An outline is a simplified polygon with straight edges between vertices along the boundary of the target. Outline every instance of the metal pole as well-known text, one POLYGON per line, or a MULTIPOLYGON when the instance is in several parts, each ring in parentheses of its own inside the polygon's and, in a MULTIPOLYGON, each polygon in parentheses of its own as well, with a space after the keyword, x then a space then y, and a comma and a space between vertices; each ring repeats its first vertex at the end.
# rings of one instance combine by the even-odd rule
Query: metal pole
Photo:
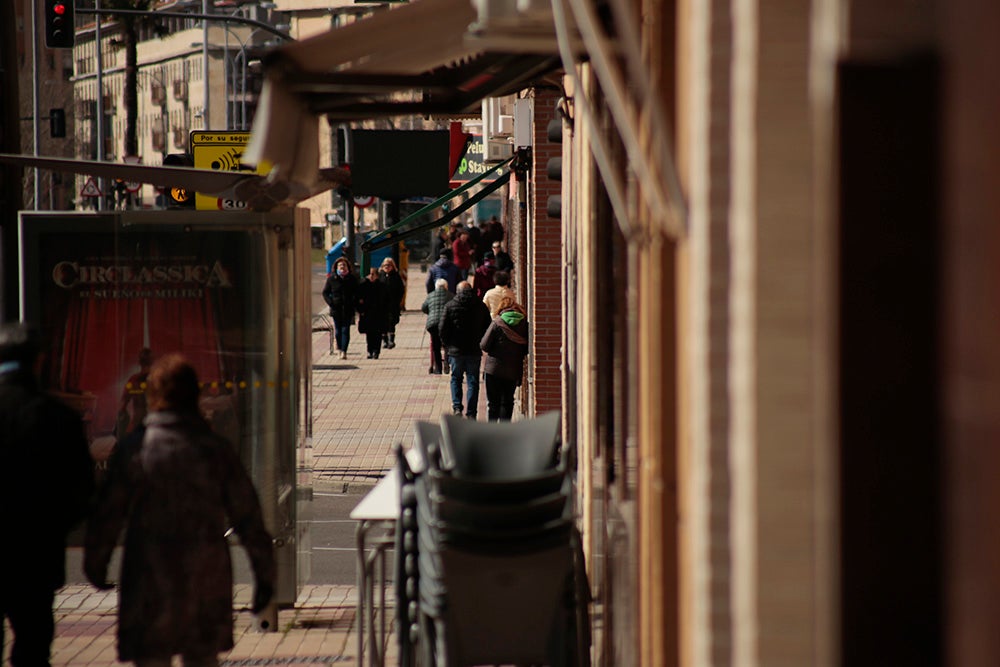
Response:
POLYGON ((247 74, 247 60, 246 47, 242 45, 242 72, 241 95, 241 130, 246 131, 247 124, 246 115, 246 96, 247 74))
MULTIPOLYGON (((33 0, 31 9, 32 13, 32 58, 33 80, 32 90, 33 102, 33 153, 37 158, 40 154, 40 127, 39 123, 40 109, 39 95, 40 81, 39 67, 38 65, 40 52, 38 42, 38 0, 33 0)), ((34 175, 34 210, 39 210, 41 193, 39 168, 35 167, 33 171, 34 175)))
POLYGON ((230 97, 231 83, 233 84, 232 89, 234 89, 235 79, 234 67, 231 66, 229 60, 229 30, 226 29, 224 37, 224 58, 223 56, 226 105, 226 130, 233 130, 233 120, 234 114, 232 105, 232 101, 230 97))
MULTIPOLYGON (((210 129, 210 97, 209 64, 208 46, 209 40, 209 24, 207 20, 203 20, 203 41, 202 45, 203 65, 203 93, 204 97, 203 108, 203 126, 205 130, 210 129)), ((209 0, 202 0, 202 12, 207 15, 209 12, 209 0)))
MULTIPOLYGON (((98 15, 95 25, 96 60, 96 87, 97 97, 96 101, 97 131, 96 161, 104 161, 104 127, 103 80, 102 33, 102 18, 98 15)), ((101 176, 98 180, 98 186, 101 194, 97 198, 97 210, 104 210, 105 179, 101 176)), ((101 0, 95 0, 95 8, 100 9, 101 0)))

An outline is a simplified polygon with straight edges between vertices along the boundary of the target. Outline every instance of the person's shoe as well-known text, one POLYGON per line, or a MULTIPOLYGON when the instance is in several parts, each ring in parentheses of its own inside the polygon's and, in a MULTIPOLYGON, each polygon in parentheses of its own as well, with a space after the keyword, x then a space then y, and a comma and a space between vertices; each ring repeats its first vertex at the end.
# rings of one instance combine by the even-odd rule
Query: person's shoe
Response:
POLYGON ((370 352, 367 353, 367 358, 370 359, 374 358, 373 357, 373 354, 370 352))
POLYGON ((457 416, 462 416, 463 412, 463 410, 461 406, 460 406, 453 408, 453 414, 457 416))
POLYGON ((443 372, 448 373, 450 373, 451 369, 450 368, 450 364, 446 363, 444 363, 443 368, 443 372))
POLYGON ((475 421, 477 420, 477 415, 475 414, 468 414, 467 413, 466 418, 470 420, 475 421))
POLYGON ((443 370, 439 367, 432 367, 430 372, 433 374, 441 375, 443 370))
POLYGON ((340 354, 340 358, 343 359, 347 359, 347 352, 345 351, 341 351, 340 354))
POLYGON ((379 353, 374 353, 373 357, 374 359, 378 359, 379 357, 379 353))

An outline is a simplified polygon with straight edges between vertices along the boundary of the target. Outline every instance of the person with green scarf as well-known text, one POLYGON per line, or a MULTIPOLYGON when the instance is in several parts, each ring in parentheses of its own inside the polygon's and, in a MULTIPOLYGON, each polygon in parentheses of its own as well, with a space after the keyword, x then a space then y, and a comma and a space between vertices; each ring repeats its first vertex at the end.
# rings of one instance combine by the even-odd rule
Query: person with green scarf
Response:
POLYGON ((484 365, 484 376, 486 388, 488 421, 510 421, 513 415, 514 395, 517 387, 521 384, 523 376, 524 359, 528 352, 529 324, 523 307, 518 304, 510 297, 504 297, 499 306, 497 315, 492 321, 481 341, 480 347, 487 355, 484 365))

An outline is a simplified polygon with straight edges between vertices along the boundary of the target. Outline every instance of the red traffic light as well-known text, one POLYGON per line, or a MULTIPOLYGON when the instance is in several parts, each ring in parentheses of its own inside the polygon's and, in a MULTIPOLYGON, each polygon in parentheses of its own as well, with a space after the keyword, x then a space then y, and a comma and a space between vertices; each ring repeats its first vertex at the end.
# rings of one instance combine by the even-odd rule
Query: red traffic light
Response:
POLYGON ((72 48, 74 44, 74 7, 71 1, 65 0, 45 0, 45 45, 50 48, 72 48))

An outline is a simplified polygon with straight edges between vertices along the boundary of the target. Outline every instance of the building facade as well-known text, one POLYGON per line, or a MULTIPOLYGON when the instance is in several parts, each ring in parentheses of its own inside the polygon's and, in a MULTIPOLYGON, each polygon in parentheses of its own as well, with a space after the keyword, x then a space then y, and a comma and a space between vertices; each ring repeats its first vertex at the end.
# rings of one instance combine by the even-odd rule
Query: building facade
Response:
MULTIPOLYGON (((987 625, 997 601, 997 545, 989 538, 999 508, 988 480, 1000 467, 992 444, 998 421, 986 398, 998 376, 990 339, 996 330, 996 293, 987 268, 999 249, 989 231, 999 212, 987 183, 997 174, 994 125, 982 117, 995 103, 995 75, 976 66, 996 50, 989 38, 1000 18, 996 10, 975 1, 862 3, 826 0, 794 5, 766 0, 609 2, 601 14, 589 2, 552 2, 555 22, 563 15, 580 27, 588 58, 567 63, 563 108, 562 251, 562 372, 566 439, 577 446, 583 522, 594 601, 595 665, 981 665, 997 661, 1000 645, 987 625)), ((536 161, 535 219, 527 228, 527 247, 551 248, 547 226, 539 221, 545 178, 536 161)))

